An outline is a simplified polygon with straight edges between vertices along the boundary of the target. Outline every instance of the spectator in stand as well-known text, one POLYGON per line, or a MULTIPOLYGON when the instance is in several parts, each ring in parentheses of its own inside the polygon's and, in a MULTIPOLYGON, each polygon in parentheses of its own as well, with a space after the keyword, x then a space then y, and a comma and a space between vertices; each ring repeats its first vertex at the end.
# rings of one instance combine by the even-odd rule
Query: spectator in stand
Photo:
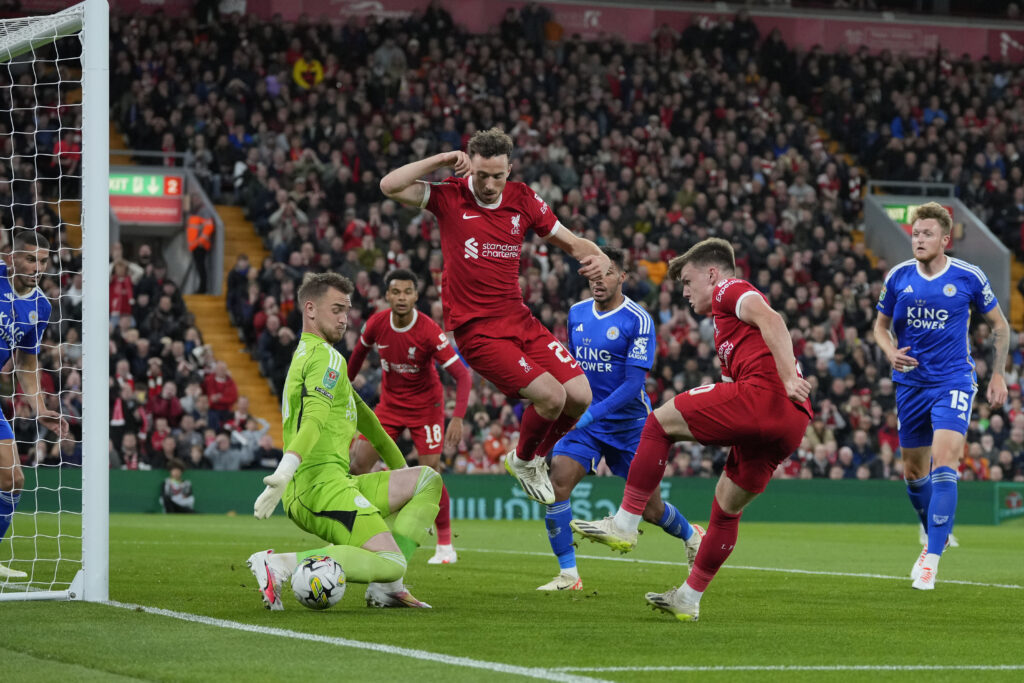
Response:
POLYGON ((242 444, 233 441, 229 431, 225 430, 217 434, 215 440, 206 447, 204 455, 212 464, 212 468, 219 471, 238 470, 251 463, 254 457, 254 452, 244 448, 242 444))
POLYGON ((226 363, 222 361, 217 361, 214 366, 214 372, 204 378, 203 388, 209 400, 209 409, 211 414, 216 416, 217 428, 231 418, 232 409, 238 397, 238 391, 235 383, 228 372, 226 363))

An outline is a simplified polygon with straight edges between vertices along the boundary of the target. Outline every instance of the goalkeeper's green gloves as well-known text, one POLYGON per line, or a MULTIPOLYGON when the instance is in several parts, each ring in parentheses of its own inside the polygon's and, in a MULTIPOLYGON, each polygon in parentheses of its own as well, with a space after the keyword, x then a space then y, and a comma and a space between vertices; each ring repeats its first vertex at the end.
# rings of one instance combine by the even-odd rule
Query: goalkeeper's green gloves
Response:
POLYGON ((292 478, 301 461, 300 457, 296 453, 288 452, 284 454, 275 472, 265 477, 263 481, 266 486, 265 490, 258 497, 254 505, 254 514, 257 519, 265 519, 271 516, 282 497, 286 486, 292 478))

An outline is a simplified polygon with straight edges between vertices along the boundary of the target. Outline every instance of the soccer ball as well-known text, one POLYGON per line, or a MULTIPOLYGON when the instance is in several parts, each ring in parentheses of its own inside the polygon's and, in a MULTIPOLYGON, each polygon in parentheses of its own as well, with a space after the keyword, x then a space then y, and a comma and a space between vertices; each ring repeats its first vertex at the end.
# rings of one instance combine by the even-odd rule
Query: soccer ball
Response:
POLYGON ((310 556, 299 562, 291 577, 291 585, 295 596, 299 603, 311 609, 319 610, 326 609, 338 603, 343 597, 346 586, 346 578, 342 567, 330 556, 310 556))

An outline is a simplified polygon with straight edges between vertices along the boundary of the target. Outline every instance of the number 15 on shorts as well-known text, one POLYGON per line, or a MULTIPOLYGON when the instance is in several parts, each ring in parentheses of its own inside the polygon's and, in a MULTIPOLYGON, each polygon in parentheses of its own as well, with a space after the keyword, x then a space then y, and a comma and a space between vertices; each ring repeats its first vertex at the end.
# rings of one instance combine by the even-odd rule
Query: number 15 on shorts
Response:
POLYGON ((967 392, 956 390, 950 390, 951 401, 950 408, 961 412, 969 410, 971 399, 971 395, 967 392))

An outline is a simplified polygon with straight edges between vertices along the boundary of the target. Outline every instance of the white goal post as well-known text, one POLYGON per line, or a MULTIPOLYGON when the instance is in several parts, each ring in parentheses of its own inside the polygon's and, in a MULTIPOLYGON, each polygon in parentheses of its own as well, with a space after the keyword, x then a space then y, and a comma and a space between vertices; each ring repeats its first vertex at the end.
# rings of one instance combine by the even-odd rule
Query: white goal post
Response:
MULTIPOLYGON (((63 468, 63 454, 43 486, 38 471, 25 478, 34 482, 34 491, 27 484, 7 537, 0 541, 0 562, 28 574, 28 578, 0 578, 0 601, 69 599, 102 602, 109 598, 109 467, 108 452, 109 302, 108 275, 109 245, 109 10, 106 0, 89 0, 48 16, 0 20, 0 72, 7 93, 0 103, 0 125, 13 124, 6 138, 27 137, 39 140, 39 129, 15 130, 13 122, 55 116, 58 128, 45 131, 62 141, 65 132, 81 133, 80 165, 69 171, 62 161, 67 148, 35 148, 35 157, 27 159, 14 142, 0 140, 4 164, 21 169, 34 190, 37 204, 46 204, 66 221, 63 205, 81 203, 81 224, 68 231, 81 235, 81 485, 73 468, 63 468), (56 73, 57 107, 14 94, 18 88, 31 88, 34 94, 55 82, 23 83, 26 78, 56 73), (77 129, 78 89, 63 79, 69 68, 76 72, 81 63, 81 129, 77 129), (81 45, 80 54, 61 55, 55 47, 77 36, 81 45), (56 180, 57 200, 38 195, 38 186, 56 180), (39 510, 41 498, 57 500, 57 510, 39 510), (57 169, 58 177, 48 176, 42 169, 57 169), (3 111, 9 101, 13 103, 11 111, 3 111), (76 91, 74 99, 64 93, 76 91)), ((51 244, 51 262, 61 269, 58 275, 72 274, 57 257, 63 246, 73 255, 77 245, 51 244)), ((12 193, 9 207, 0 207, 14 215, 25 216, 26 206, 12 193)), ((51 329, 57 322, 57 312, 63 310, 52 297, 51 329)), ((41 212, 29 206, 28 216, 39 216, 41 212)), ((38 227, 21 218, 23 227, 38 227)), ((18 180, 12 173, 11 186, 18 180)))

